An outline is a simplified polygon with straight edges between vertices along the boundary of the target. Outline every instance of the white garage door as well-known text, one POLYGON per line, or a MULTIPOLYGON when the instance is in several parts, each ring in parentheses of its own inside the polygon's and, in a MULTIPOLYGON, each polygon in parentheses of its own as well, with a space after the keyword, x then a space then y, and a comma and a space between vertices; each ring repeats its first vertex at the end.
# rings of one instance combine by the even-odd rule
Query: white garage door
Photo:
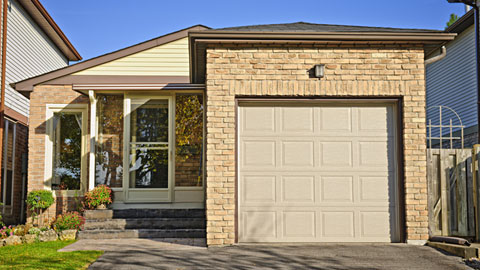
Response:
POLYGON ((395 135, 394 106, 382 104, 365 105, 361 104, 307 104, 301 107, 297 101, 294 106, 287 103, 261 103, 241 104, 239 108, 239 217, 238 236, 240 242, 395 242, 399 240, 397 221, 397 201, 394 133, 395 135))

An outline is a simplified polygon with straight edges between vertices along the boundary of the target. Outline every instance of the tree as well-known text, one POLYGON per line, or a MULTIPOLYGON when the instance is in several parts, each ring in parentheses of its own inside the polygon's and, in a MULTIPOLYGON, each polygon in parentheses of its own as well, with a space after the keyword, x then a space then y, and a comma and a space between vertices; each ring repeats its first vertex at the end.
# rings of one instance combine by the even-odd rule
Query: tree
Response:
POLYGON ((450 13, 450 18, 448 22, 447 21, 447 25, 446 29, 447 28, 457 21, 459 19, 458 15, 457 15, 453 13, 451 15, 450 13))

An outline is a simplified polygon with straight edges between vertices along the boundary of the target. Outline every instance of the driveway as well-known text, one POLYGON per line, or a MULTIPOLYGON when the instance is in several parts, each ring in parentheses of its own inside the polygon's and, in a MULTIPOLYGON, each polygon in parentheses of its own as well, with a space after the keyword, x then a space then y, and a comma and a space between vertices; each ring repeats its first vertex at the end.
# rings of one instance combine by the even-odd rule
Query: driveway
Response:
POLYGON ((97 240, 90 243, 81 240, 65 250, 98 249, 103 249, 107 251, 88 269, 173 269, 177 270, 188 269, 326 269, 330 270, 351 269, 367 269, 372 270, 389 269, 403 269, 442 270, 471 269, 463 263, 462 258, 451 256, 426 246, 414 246, 402 244, 329 244, 307 245, 242 245, 220 248, 207 248, 188 245, 165 243, 145 239, 139 240, 109 240, 103 244, 97 240))

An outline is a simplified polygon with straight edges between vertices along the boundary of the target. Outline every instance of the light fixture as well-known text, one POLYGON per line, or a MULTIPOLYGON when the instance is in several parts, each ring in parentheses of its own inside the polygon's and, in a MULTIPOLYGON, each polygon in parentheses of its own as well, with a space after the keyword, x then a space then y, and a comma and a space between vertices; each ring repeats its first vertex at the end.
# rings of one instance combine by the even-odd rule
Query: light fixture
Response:
POLYGON ((323 78, 324 76, 324 69, 325 65, 323 64, 318 64, 314 66, 314 77, 317 78, 323 78))

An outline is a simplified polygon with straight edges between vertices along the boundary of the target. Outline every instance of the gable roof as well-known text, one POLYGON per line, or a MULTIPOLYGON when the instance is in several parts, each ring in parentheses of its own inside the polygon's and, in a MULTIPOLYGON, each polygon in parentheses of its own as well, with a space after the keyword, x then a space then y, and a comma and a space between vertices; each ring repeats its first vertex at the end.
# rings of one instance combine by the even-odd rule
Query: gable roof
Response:
POLYGON ((20 5, 25 9, 30 16, 35 22, 45 33, 60 50, 70 61, 78 61, 82 59, 82 58, 78 52, 60 28, 39 1, 40 0, 17 0, 20 5))
POLYGON ((380 27, 357 26, 347 25, 319 24, 303 22, 293 22, 295 23, 273 24, 266 24, 231 27, 207 30, 210 32, 229 31, 243 31, 247 32, 251 31, 268 32, 374 32, 407 33, 437 33, 444 32, 439 30, 419 29, 398 28, 380 27))
POLYGON ((66 67, 59 69, 17 82, 12 85, 17 91, 24 92, 32 92, 34 86, 48 81, 72 74, 73 73, 83 70, 130 55, 182 38, 187 37, 189 31, 199 31, 209 29, 208 27, 201 25, 196 25, 184 29, 161 36, 135 45, 131 46, 109 53, 66 67))

